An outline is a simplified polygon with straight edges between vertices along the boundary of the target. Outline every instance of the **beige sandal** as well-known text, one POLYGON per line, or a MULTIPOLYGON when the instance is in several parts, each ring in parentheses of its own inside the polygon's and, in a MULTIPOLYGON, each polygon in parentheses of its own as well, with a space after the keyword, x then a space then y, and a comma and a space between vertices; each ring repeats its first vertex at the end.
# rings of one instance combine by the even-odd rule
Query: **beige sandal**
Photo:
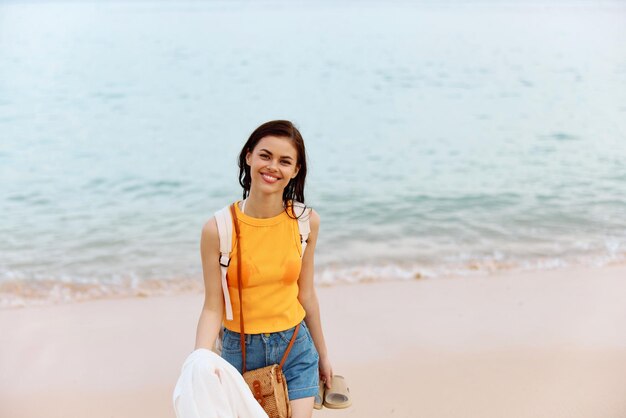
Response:
POLYGON ((333 375, 331 383, 331 388, 325 390, 323 397, 324 401, 322 405, 330 409, 342 409, 347 408, 352 405, 352 402, 350 392, 344 377, 339 375, 333 375))

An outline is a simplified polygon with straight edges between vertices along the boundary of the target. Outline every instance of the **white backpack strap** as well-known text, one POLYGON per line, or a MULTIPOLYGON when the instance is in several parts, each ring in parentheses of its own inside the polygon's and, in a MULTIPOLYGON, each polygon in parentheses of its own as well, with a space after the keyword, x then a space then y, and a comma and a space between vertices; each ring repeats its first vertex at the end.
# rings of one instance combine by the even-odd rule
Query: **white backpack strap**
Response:
POLYGON ((293 200, 294 215, 298 218, 298 222, 299 232, 301 240, 302 256, 303 258, 310 232, 310 217, 311 209, 306 207, 304 204, 293 200))
POLYGON ((226 277, 229 264, 232 247, 233 223, 229 205, 215 213, 215 217, 217 224, 218 232, 220 243, 220 256, 221 280, 227 321, 233 319, 232 306, 226 277))

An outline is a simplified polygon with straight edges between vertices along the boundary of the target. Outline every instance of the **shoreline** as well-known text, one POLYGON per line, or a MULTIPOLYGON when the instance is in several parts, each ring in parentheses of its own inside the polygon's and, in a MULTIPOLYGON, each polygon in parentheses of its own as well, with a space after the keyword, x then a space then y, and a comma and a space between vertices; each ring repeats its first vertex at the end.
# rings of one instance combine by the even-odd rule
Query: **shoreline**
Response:
MULTIPOLYGON (((199 278, 184 277, 179 279, 147 279, 136 281, 125 279, 120 282, 103 284, 96 279, 86 282, 75 283, 70 281, 40 280, 23 281, 17 280, 0 282, 0 312, 5 310, 64 305, 104 300, 137 299, 157 297, 171 297, 203 294, 204 290, 200 271, 199 278)), ((624 258, 620 257, 599 263, 582 262, 562 265, 546 263, 539 266, 531 266, 517 265, 505 262, 497 263, 487 260, 481 263, 473 262, 468 263, 462 268, 450 266, 438 269, 424 266, 372 265, 364 265, 341 268, 327 267, 316 274, 316 288, 332 288, 337 286, 382 283, 410 282, 420 280, 437 280, 451 278, 481 278, 504 274, 527 274, 559 271, 563 272, 579 270, 600 270, 626 266, 626 252, 624 258)))
MULTIPOLYGON (((456 417, 465 416, 534 418, 538 417, 603 418, 626 416, 626 398, 622 395, 626 382, 626 306, 621 298, 626 292, 626 265, 593 269, 576 269, 535 272, 498 273, 482 277, 453 277, 396 282, 378 282, 318 287, 325 336, 335 373, 346 376, 353 395, 353 407, 340 411, 315 411, 313 417, 456 417)), ((0 416, 13 417, 175 417, 170 398, 184 359, 192 351, 202 294, 99 300, 70 304, 0 310, 0 416)))

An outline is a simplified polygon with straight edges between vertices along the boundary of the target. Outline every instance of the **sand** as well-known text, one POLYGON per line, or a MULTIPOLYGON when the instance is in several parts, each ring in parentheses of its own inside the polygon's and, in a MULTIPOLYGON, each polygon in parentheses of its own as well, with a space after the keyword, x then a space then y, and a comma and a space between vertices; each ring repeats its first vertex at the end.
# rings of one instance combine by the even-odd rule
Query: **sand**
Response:
MULTIPOLYGON (((350 409, 314 411, 313 417, 391 417, 626 418, 626 266, 613 266, 600 269, 585 268, 523 273, 502 272, 485 277, 456 277, 318 288, 325 333, 335 373, 347 376, 355 404, 350 409)), ((42 417, 145 418, 174 417, 171 395, 183 361, 193 349, 196 323, 202 303, 202 295, 175 296, 94 301, 67 305, 0 310, 0 418, 42 417)))

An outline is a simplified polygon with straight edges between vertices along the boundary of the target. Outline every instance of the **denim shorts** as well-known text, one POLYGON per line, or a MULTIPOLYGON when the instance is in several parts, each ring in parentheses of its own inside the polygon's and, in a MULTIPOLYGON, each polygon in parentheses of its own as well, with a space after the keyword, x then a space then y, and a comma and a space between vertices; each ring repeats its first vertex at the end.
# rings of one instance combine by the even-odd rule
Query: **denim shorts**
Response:
MULTIPOLYGON (((304 321, 302 321, 299 332, 283 367, 283 370, 287 383, 290 400, 316 396, 318 392, 319 378, 319 356, 309 331, 304 321)), ((296 327, 284 331, 265 334, 246 334, 246 370, 253 370, 274 364, 279 364, 296 327)), ((241 374, 242 370, 242 360, 240 334, 224 328, 222 343, 222 357, 237 369, 241 374)))

